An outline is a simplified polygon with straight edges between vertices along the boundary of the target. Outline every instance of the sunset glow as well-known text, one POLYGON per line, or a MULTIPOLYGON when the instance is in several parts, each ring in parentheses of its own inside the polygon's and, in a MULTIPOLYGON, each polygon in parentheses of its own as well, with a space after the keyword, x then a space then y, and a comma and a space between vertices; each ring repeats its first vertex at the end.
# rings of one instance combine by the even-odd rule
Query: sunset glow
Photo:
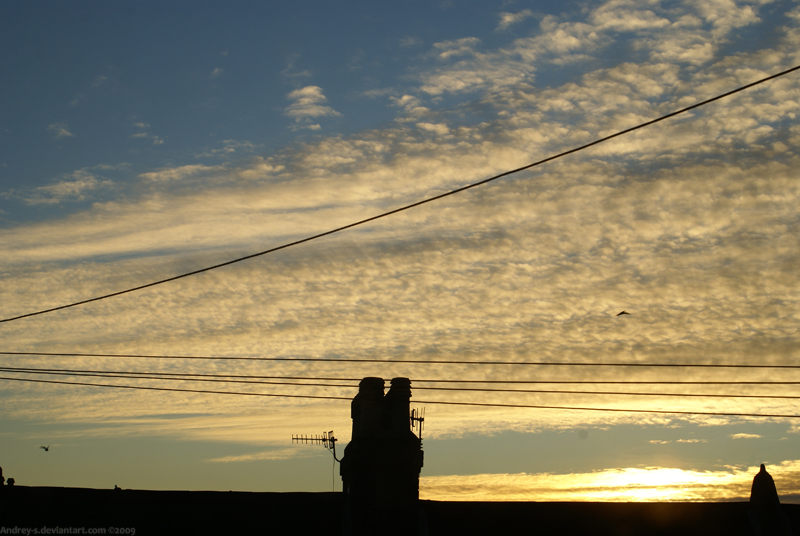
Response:
MULTIPOLYGON (((611 469, 589 473, 569 474, 521 474, 426 477, 421 480, 421 498, 432 500, 461 501, 532 501, 547 502, 598 501, 602 502, 713 501, 749 500, 752 479, 758 471, 758 467, 740 468, 712 471, 690 471, 671 468, 646 467, 639 468, 611 469)), ((800 461, 793 461, 772 470, 782 492, 787 495, 800 495, 800 461)))

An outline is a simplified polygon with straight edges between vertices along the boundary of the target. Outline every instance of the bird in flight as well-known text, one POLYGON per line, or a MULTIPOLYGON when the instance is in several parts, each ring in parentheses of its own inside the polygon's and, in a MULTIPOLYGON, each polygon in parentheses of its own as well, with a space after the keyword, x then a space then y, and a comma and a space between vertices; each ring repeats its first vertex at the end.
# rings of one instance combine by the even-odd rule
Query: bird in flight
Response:
POLYGON ((40 446, 40 448, 44 449, 47 453, 49 450, 50 446, 48 445, 48 446, 44 447, 46 446, 40 446))
POLYGON ((624 311, 622 311, 615 316, 627 315, 630 315, 630 313, 627 313, 629 312, 622 310, 624 311))

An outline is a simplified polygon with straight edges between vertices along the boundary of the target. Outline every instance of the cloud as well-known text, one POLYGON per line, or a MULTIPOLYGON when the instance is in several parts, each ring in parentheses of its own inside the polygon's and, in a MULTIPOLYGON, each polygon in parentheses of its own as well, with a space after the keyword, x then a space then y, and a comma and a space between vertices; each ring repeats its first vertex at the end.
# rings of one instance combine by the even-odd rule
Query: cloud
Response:
POLYGON ((496 29, 500 31, 506 30, 510 26, 533 16, 533 12, 527 9, 526 9, 516 13, 502 12, 499 15, 500 20, 496 29))
POLYGON ((108 181, 102 181, 93 176, 88 175, 68 181, 60 181, 51 185, 36 188, 32 196, 26 199, 27 204, 53 204, 71 200, 75 201, 85 199, 85 194, 90 191, 94 190, 101 186, 112 184, 108 181))
POLYGON ((737 433, 739 434, 734 434, 730 435, 731 440, 732 439, 759 439, 762 437, 761 435, 744 433, 737 433))
POLYGON ((152 134, 146 130, 151 126, 147 123, 141 122, 136 122, 131 125, 136 129, 140 129, 140 131, 135 133, 130 136, 132 138, 144 139, 149 140, 155 145, 160 145, 164 143, 164 141, 161 137, 152 134))
POLYGON ((283 449, 276 449, 249 454, 229 456, 211 459, 207 461, 214 463, 249 462, 253 461, 276 460, 284 460, 301 457, 308 457, 310 453, 301 451, 296 448, 285 448, 283 449))
POLYGON ((669 26, 671 21, 649 10, 639 9, 637 3, 629 0, 607 2, 592 12, 591 19, 595 27, 601 30, 621 32, 648 31, 669 26))
MULTIPOLYGON (((340 357, 482 361, 733 363, 788 363, 796 354, 798 235, 798 88, 792 80, 780 80, 615 141, 340 234, 134 294, 3 326, 7 349, 294 357, 328 361, 242 364, 240 373, 359 377, 371 375, 482 380, 620 380, 738 379, 737 373, 691 368, 662 370, 574 367, 524 367, 421 364, 342 365, 340 357), (613 320, 621 308, 636 312, 627 323, 613 320)), ((268 156, 204 166, 191 160, 138 173, 131 189, 70 216, 0 229, 1 318, 56 306, 172 276, 258 252, 360 220, 532 162, 763 76, 796 55, 795 28, 776 33, 771 48, 714 61, 718 45, 710 24, 690 7, 635 15, 653 28, 630 37, 639 61, 582 65, 579 75, 536 87, 533 70, 601 53, 617 31, 639 32, 618 3, 580 21, 543 20, 539 34, 494 49, 467 38, 437 47, 411 75, 414 84, 389 96, 398 121, 349 136, 325 136, 268 156), (457 104, 440 104, 445 93, 457 104)), ((668 425, 676 416, 590 411, 447 407, 432 402, 449 401, 627 409, 795 414, 792 401, 562 393, 438 392, 419 389, 413 401, 426 400, 432 438, 482 433, 638 423, 668 425)), ((159 395, 3 382, 5 413, 42 419, 131 416, 170 411, 180 415, 199 406, 221 415, 261 411, 261 398, 172 393, 159 395)), ((317 118, 338 116, 316 85, 290 92, 286 112, 298 128, 318 128, 317 118)), ((40 191, 41 199, 88 198, 110 180, 98 169, 40 191)), ((207 419, 182 428, 172 421, 160 423, 159 433, 197 438, 233 432, 210 430, 207 419)), ((225 362, 159 364, 171 371, 231 372, 225 362)), ((251 150, 246 142, 221 143, 216 154, 251 150)), ((686 417, 709 426, 741 420, 727 417, 686 417)), ((324 388, 286 387, 281 394, 325 394, 324 388)), ((72 367, 110 367, 106 361, 87 359, 66 362, 72 367)), ((271 433, 252 425, 235 438, 262 438, 271 433)), ((753 371, 748 380, 769 380, 768 372, 753 371)), ((338 395, 352 397, 352 389, 327 388, 338 395)), ((755 387, 744 386, 736 393, 759 394, 755 387)), ((724 393, 711 386, 691 393, 724 393)), ((289 407, 278 398, 267 407, 289 407)))
POLYGON ((417 123, 417 127, 422 130, 436 134, 441 136, 446 135, 450 132, 449 128, 444 124, 432 124, 434 123, 420 122, 422 123, 417 123))
POLYGON ((241 140, 227 139, 220 142, 222 146, 221 148, 206 149, 207 150, 197 155, 200 156, 206 157, 219 156, 231 156, 235 154, 247 153, 251 153, 263 146, 246 140, 241 140))
POLYGON ((198 164, 193 164, 171 168, 167 168, 160 170, 151 172, 147 172, 139 175, 140 178, 146 181, 162 182, 167 181, 178 181, 201 174, 207 175, 208 174, 223 171, 225 168, 218 166, 209 166, 198 164))
MULTIPOLYGON (((507 45, 493 50, 479 51, 480 40, 475 36, 435 43, 429 55, 439 63, 432 68, 419 70, 420 91, 432 96, 488 90, 496 92, 524 83, 533 84, 535 73, 551 65, 585 65, 594 58, 602 59, 608 46, 616 42, 619 32, 627 33, 626 42, 635 50, 646 51, 654 61, 664 61, 700 65, 712 60, 721 46, 740 28, 758 23, 757 7, 750 5, 739 6, 731 0, 710 0, 673 10, 652 2, 645 7, 630 0, 615 0, 598 5, 589 11, 585 20, 575 21, 548 15, 541 19, 539 32, 529 37, 516 39, 507 45)), ((512 21, 513 14, 503 13, 499 30, 506 20, 512 21)))
POLYGON ((26 205, 53 205, 62 203, 83 201, 89 198, 91 194, 101 190, 106 190, 114 186, 113 181, 103 177, 100 173, 124 168, 127 166, 108 166, 101 165, 78 170, 55 181, 51 184, 34 188, 29 190, 13 190, 0 193, 0 197, 22 200, 26 205))
POLYGON ((414 47, 422 45, 423 41, 419 38, 414 36, 408 36, 401 39, 399 43, 401 47, 414 47))
POLYGON ((317 130, 321 127, 317 124, 313 124, 312 119, 320 117, 339 117, 341 114, 329 106, 324 104, 328 99, 323 95, 321 87, 315 86, 307 86, 300 89, 294 90, 287 95, 288 99, 294 101, 289 106, 285 108, 284 113, 295 120, 295 128, 305 128, 317 130))
POLYGON ((48 125, 47 129, 52 132, 54 132, 57 139, 72 137, 74 137, 73 133, 69 131, 69 126, 65 123, 55 123, 48 125))
MULTIPOLYGON (((427 500, 450 501, 552 501, 651 502, 692 501, 711 502, 739 500, 744 501, 749 498, 753 478, 759 471, 758 467, 736 468, 714 471, 698 471, 664 467, 607 469, 588 473, 562 474, 543 473, 533 474, 495 474, 436 476, 424 476, 420 478, 420 498, 427 500)), ((787 461, 770 468, 780 494, 786 496, 800 494, 800 461, 787 461)))
MULTIPOLYGON (((406 115, 417 118, 426 116, 430 114, 430 109, 422 105, 420 99, 411 95, 406 95, 399 97, 390 97, 390 99, 396 107, 402 108, 406 115)), ((398 118, 402 121, 409 120, 406 118, 398 118)))
POLYGON ((290 56, 287 60, 287 66, 281 71, 281 75, 286 79, 286 81, 293 85, 302 83, 305 80, 311 78, 312 74, 309 70, 301 70, 296 67, 296 64, 301 56, 295 54, 290 56))
POLYGON ((224 69, 220 68, 216 68, 208 75, 212 78, 216 78, 219 77, 224 73, 224 69))
POLYGON ((457 56, 472 55, 476 54, 475 48, 481 43, 480 39, 473 37, 468 37, 455 40, 439 42, 434 44, 435 53, 437 58, 443 60, 447 60, 457 56))
POLYGON ((756 23, 760 20, 756 13, 751 5, 738 6, 733 0, 704 0, 696 3, 696 8, 699 14, 704 18, 706 22, 711 24, 713 28, 712 35, 718 39, 736 29, 756 23))
POLYGON ((109 83, 109 77, 105 75, 98 75, 93 79, 91 83, 91 87, 98 87, 103 86, 109 83))

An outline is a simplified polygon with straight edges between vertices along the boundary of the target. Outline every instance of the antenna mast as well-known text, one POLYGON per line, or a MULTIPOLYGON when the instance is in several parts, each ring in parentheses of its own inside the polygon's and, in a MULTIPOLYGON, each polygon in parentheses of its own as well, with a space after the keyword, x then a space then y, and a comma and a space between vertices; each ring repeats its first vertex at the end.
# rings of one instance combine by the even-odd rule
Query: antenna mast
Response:
POLYGON ((335 461, 341 463, 341 461, 336 456, 335 445, 338 440, 334 436, 333 430, 328 432, 323 432, 322 435, 299 435, 292 434, 292 443, 311 444, 320 444, 332 452, 333 457, 335 461))
POLYGON ((418 427, 418 436, 421 442, 422 438, 423 425, 425 419, 424 417, 425 409, 424 407, 420 409, 412 409, 410 415, 410 423, 412 431, 418 427))

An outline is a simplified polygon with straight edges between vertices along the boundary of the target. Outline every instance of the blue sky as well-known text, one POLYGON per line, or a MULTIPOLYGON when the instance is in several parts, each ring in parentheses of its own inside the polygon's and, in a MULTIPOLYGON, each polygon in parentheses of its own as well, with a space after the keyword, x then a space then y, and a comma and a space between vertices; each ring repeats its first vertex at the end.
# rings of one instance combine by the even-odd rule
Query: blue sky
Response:
MULTIPOLYGON (((106 294, 225 261, 338 227, 550 156, 800 64, 800 6, 795 2, 713 0, 673 2, 615 0, 595 3, 453 2, 399 4, 298 2, 277 7, 260 2, 4 2, 0 8, 0 98, 0 317, 5 318, 106 294)), ((408 376, 415 382, 414 399, 701 412, 797 414, 793 399, 445 392, 424 391, 422 379, 668 381, 800 381, 791 370, 663 369, 344 363, 343 358, 491 361, 796 364, 798 356, 798 162, 800 83, 796 72, 666 122, 473 190, 331 237, 145 291, 0 325, 2 351, 302 358, 328 361, 254 362, 3 356, 3 366, 321 377, 408 376)), ((3 472, 21 484, 166 489, 235 489, 259 491, 326 491, 331 487, 331 458, 324 450, 290 445, 291 434, 335 430, 343 445, 349 439, 349 403, 62 386, 0 381, 3 472)), ((427 405, 422 497, 533 500, 746 498, 754 469, 767 462, 785 496, 800 497, 797 420, 427 405)), ((160 382, 160 386, 351 397, 353 388, 311 388, 160 382)), ((798 395, 792 386, 711 386, 668 388, 683 393, 798 395)), ((104 379, 105 383, 156 385, 138 380, 104 379)), ((637 391, 666 392, 667 386, 636 386, 637 391)))

